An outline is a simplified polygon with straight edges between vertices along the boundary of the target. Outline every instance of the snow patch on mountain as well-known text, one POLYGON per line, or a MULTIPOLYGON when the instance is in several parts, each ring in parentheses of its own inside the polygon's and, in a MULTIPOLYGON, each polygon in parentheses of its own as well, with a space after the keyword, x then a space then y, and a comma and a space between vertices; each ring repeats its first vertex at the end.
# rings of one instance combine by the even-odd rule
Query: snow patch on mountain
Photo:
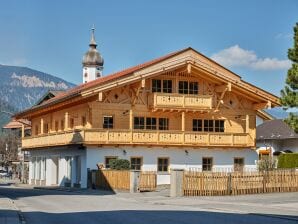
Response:
POLYGON ((62 82, 56 83, 52 81, 47 82, 47 81, 42 80, 38 77, 34 75, 18 75, 15 73, 14 72, 11 76, 12 80, 13 79, 11 84, 13 85, 25 87, 42 87, 51 88, 56 89, 54 88, 62 89, 66 89, 69 87, 64 83, 62 82))

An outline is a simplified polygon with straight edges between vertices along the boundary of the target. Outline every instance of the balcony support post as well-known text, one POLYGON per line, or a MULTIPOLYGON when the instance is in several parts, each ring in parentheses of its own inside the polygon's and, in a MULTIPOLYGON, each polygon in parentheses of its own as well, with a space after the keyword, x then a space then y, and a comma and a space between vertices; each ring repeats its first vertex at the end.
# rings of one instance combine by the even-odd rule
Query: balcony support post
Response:
POLYGON ((64 120, 65 124, 64 125, 64 129, 65 131, 68 130, 68 126, 69 116, 68 112, 65 112, 65 116, 64 120))
POLYGON ((133 109, 132 107, 129 111, 129 129, 132 130, 133 130, 133 109))
POLYGON ((249 116, 247 113, 246 118, 246 128, 245 132, 248 133, 249 133, 249 116))
POLYGON ((43 118, 41 118, 40 122, 41 128, 40 126, 41 134, 44 134, 44 122, 43 118))
POLYGON ((185 113, 186 112, 182 111, 182 130, 184 133, 185 129, 185 113))

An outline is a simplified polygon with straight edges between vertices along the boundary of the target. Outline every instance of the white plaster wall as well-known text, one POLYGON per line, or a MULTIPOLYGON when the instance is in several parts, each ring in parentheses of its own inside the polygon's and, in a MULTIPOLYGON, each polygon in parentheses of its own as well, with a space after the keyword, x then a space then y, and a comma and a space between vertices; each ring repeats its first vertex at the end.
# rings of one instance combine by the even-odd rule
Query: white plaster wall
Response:
POLYGON ((100 76, 102 76, 102 72, 101 70, 97 70, 97 67, 84 67, 83 70, 83 83, 87 82, 86 81, 88 82, 94 80, 98 78, 97 75, 97 73, 100 73, 100 76), (86 78, 85 76, 85 72, 86 73, 88 74, 86 78))
MULTIPOLYGON (((105 162, 105 156, 116 156, 119 158, 131 160, 129 158, 134 156, 143 157, 143 163, 142 170, 149 171, 157 171, 157 161, 158 157, 169 157, 170 169, 188 169, 195 168, 202 169, 202 157, 213 157, 213 169, 230 169, 233 167, 234 157, 244 157, 246 168, 256 168, 256 161, 258 158, 256 151, 249 149, 196 149, 188 148, 190 149, 168 148, 158 148, 136 147, 105 147, 101 148, 87 148, 87 168, 93 169, 97 169, 96 164, 105 162), (187 150, 188 154, 184 151, 187 150), (124 149, 126 153, 123 152, 124 149)), ((159 174, 158 177, 158 184, 170 184, 169 175, 159 174)))
POLYGON ((30 184, 34 184, 31 182, 33 176, 33 172, 32 174, 33 170, 32 170, 33 166, 31 158, 30 157, 29 166, 29 179, 28 183, 30 184))
MULTIPOLYGON (((85 150, 69 149, 51 149, 47 150, 40 150, 32 151, 31 156, 32 157, 45 157, 46 159, 47 164, 46 171, 46 184, 47 186, 55 184, 56 180, 56 171, 54 162, 52 160, 53 157, 58 157, 59 168, 58 175, 58 183, 60 186, 64 186, 65 176, 67 176, 67 173, 65 157, 68 156, 72 157, 76 156, 80 156, 81 160, 81 187, 87 187, 87 174, 86 161, 85 163, 86 158, 85 154, 86 152, 85 150)), ((30 172, 31 174, 33 165, 29 166, 29 174, 30 172)))

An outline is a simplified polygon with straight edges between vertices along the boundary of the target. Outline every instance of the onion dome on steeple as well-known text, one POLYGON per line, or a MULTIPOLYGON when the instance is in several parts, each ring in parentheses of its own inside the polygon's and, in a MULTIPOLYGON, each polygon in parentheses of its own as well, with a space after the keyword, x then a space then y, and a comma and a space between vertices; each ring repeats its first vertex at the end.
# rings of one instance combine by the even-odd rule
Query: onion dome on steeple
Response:
POLYGON ((89 66, 103 66, 104 62, 104 60, 103 58, 96 48, 97 46, 97 44, 95 40, 94 32, 95 28, 93 26, 91 34, 91 38, 89 46, 90 46, 89 50, 87 51, 83 57, 83 59, 82 63, 84 67, 89 66))

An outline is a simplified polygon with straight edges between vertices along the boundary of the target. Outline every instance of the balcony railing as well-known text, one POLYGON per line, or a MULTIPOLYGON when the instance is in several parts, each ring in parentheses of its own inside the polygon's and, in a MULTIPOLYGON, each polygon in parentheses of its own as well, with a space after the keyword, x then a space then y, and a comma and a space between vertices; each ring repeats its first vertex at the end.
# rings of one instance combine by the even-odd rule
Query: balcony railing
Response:
POLYGON ((172 131, 160 131, 138 130, 116 130, 94 129, 88 129, 84 130, 80 130, 43 135, 32 137, 26 137, 22 139, 22 148, 33 148, 76 144, 97 145, 105 144, 134 145, 142 145, 179 146, 194 146, 219 147, 254 147, 255 143, 248 133, 204 133, 194 132, 172 131))
POLYGON ((166 109, 164 108, 171 109, 200 109, 198 110, 207 109, 211 109, 213 104, 212 100, 212 96, 208 95, 185 95, 181 94, 165 93, 152 93, 150 96, 149 100, 149 104, 152 108, 157 109, 166 109))

